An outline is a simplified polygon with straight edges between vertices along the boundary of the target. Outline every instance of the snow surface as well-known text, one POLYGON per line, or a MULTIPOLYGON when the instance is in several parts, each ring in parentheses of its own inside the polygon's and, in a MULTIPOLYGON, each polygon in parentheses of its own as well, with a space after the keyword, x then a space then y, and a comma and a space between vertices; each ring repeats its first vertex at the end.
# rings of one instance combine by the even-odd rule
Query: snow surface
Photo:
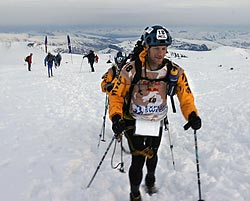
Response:
MULTIPOLYGON (((54 70, 54 78, 47 78, 47 69, 43 64, 45 54, 42 50, 27 48, 26 43, 16 42, 9 43, 0 43, 0 91, 1 95, 0 104, 0 200, 4 201, 127 201, 129 193, 128 170, 130 162, 130 155, 124 154, 124 167, 126 174, 111 168, 111 158, 114 147, 114 143, 106 156, 90 187, 86 188, 98 165, 103 156, 112 137, 111 123, 107 116, 106 123, 105 143, 98 144, 103 120, 105 96, 100 89, 100 82, 102 76, 109 66, 106 62, 110 56, 99 53, 100 61, 95 66, 96 72, 91 74, 88 63, 79 55, 72 55, 63 54, 62 66, 54 70), (32 71, 28 72, 27 67, 23 60, 31 51, 34 55, 32 71)), ((250 50, 221 46, 208 52, 200 52, 178 51, 189 57, 184 59, 173 59, 185 69, 203 122, 203 128, 197 131, 200 166, 202 198, 208 201, 250 201, 250 101, 250 81, 249 77, 250 69, 250 50)), ((169 142, 167 132, 163 137, 159 152, 159 160, 156 174, 159 193, 150 197, 141 189, 142 196, 144 201, 164 200, 169 201, 189 201, 198 200, 198 191, 193 130, 184 131, 182 126, 186 123, 180 112, 177 99, 175 99, 177 113, 173 114, 170 106, 169 115, 171 139, 174 146, 173 151, 176 169, 173 168, 169 142)), ((114 164, 120 163, 120 144, 117 144, 114 160, 114 164)), ((127 148, 127 143, 124 137, 123 145, 127 148)))

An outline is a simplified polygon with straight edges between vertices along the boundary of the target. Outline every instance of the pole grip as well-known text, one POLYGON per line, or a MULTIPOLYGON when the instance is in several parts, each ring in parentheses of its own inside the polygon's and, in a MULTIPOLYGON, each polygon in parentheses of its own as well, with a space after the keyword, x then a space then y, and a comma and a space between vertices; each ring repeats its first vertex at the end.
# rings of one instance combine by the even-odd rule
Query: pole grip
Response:
POLYGON ((188 130, 191 126, 190 122, 187 122, 184 126, 184 130, 188 130))

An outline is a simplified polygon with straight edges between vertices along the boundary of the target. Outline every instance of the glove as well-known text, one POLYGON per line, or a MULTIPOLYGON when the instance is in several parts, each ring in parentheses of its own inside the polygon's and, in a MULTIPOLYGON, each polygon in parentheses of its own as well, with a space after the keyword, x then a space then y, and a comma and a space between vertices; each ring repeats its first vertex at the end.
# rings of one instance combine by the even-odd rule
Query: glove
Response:
POLYGON ((194 111, 190 113, 188 117, 188 129, 190 126, 193 130, 197 130, 201 128, 201 120, 199 116, 198 117, 194 111))
POLYGON ((117 114, 113 116, 112 119, 112 129, 115 134, 116 137, 117 135, 117 137, 126 129, 126 125, 124 120, 122 119, 121 119, 120 115, 117 114))
POLYGON ((105 90, 109 92, 113 89, 114 84, 113 83, 109 83, 105 85, 105 90))

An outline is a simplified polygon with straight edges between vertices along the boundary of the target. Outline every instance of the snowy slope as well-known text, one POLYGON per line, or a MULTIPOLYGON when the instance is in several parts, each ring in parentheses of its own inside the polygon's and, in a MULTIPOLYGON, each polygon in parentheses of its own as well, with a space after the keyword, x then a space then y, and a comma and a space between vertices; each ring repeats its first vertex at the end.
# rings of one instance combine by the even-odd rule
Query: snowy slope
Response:
MULTIPOLYGON (((112 146, 100 168, 90 188, 86 188, 98 165, 112 137, 111 125, 107 116, 106 125, 106 142, 101 142, 98 149, 99 135, 101 130, 104 111, 105 94, 101 93, 100 86, 101 77, 109 66, 106 62, 110 56, 99 53, 100 61, 95 65, 96 73, 90 73, 88 63, 79 55, 69 55, 63 54, 62 66, 54 70, 54 78, 48 78, 46 69, 43 65, 43 60, 45 53, 40 50, 27 48, 25 43, 14 42, 10 45, 1 42, 0 47, 1 60, 0 65, 0 120, 0 201, 7 201, 123 201, 128 200, 129 186, 127 174, 131 156, 124 154, 125 174, 112 169, 110 163, 113 150, 112 146), (30 73, 22 59, 31 52, 34 52, 34 63, 30 73)), ((250 50, 222 46, 207 52, 198 52, 178 51, 189 57, 184 59, 173 59, 186 70, 203 123, 202 129, 198 131, 198 142, 201 178, 202 196, 206 201, 250 201, 250 140, 249 136, 250 126, 250 102, 249 78, 250 68, 250 50)), ((173 169, 171 154, 169 147, 168 134, 164 135, 159 152, 159 161, 157 171, 157 184, 159 188, 159 193, 150 197, 142 190, 143 200, 148 201, 164 200, 171 201, 189 201, 198 200, 198 192, 193 134, 192 130, 184 131, 182 126, 186 123, 180 112, 176 98, 177 114, 173 114, 170 107, 169 116, 176 170, 173 169)), ((120 148, 118 143, 114 159, 114 164, 120 163, 120 148)), ((126 148, 126 139, 123 144, 126 148)))

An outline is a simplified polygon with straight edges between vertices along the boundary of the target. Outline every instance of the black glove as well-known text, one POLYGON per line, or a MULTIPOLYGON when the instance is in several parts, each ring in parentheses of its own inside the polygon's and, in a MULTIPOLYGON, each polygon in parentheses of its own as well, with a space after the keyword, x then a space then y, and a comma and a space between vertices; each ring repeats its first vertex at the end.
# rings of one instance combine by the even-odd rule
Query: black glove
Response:
POLYGON ((114 85, 113 83, 107 83, 104 88, 105 88, 105 90, 109 92, 113 89, 114 85))
POLYGON ((112 124, 113 122, 112 127, 112 129, 115 134, 115 136, 117 136, 123 132, 126 128, 126 125, 124 120, 122 119, 121 119, 120 115, 117 114, 113 116, 112 119, 112 124))
POLYGON ((184 127, 185 131, 186 130, 190 127, 194 130, 197 130, 201 128, 201 120, 199 116, 198 117, 194 111, 190 113, 188 117, 188 122, 184 127))

